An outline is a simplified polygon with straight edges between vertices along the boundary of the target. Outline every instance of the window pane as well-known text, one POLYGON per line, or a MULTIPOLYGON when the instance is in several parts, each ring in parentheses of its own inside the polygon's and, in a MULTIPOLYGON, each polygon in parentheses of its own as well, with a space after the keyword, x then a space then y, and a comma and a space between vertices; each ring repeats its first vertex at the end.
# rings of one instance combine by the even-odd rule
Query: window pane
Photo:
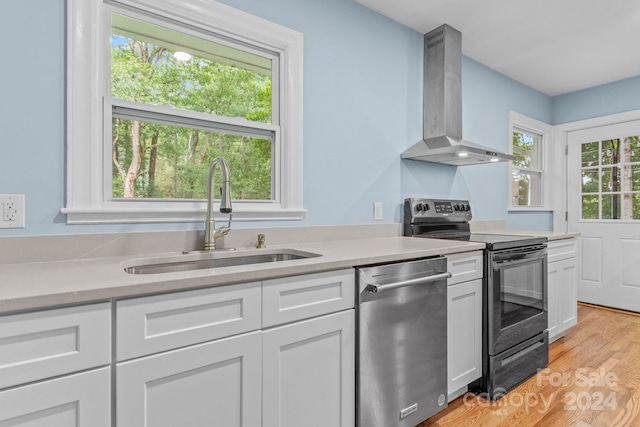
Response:
POLYGON ((607 165, 616 164, 620 162, 619 153, 619 149, 620 139, 613 139, 611 140, 602 141, 602 164, 607 165))
POLYGON ((540 169, 539 159, 540 141, 541 137, 538 135, 528 133, 520 131, 513 131, 513 154, 517 157, 513 162, 514 166, 531 169, 540 169))
POLYGON ((636 136, 632 136, 624 139, 624 161, 628 163, 631 162, 640 162, 640 137, 636 136))
POLYGON ((599 192, 599 173, 598 169, 587 169, 582 171, 582 193, 595 193, 599 192))
POLYGON ((621 219, 621 200, 622 198, 620 194, 606 194, 602 196, 602 219, 621 219))
POLYGON ((599 144, 596 140, 596 142, 584 143, 581 145, 582 153, 582 167, 597 166, 599 163, 599 144))
MULTIPOLYGON (((272 141, 264 138, 238 135, 208 130, 192 129, 120 118, 113 118, 113 132, 112 193, 114 198, 148 198, 205 199, 209 164, 215 158, 221 156, 227 161, 230 170, 231 190, 232 200, 272 200, 272 141)), ((216 182, 221 182, 218 176, 216 182)))
POLYGON ((602 192, 617 192, 621 190, 620 183, 620 167, 602 167, 602 192))
POLYGON ((632 165, 625 168, 626 173, 631 175, 626 177, 626 184, 631 191, 640 191, 640 165, 632 165))
POLYGON ((599 196, 582 196, 582 219, 599 219, 599 196))
POLYGON ((542 201, 541 174, 536 172, 529 172, 521 170, 514 170, 512 173, 512 206, 542 206, 542 201))
POLYGON ((111 61, 111 93, 114 98, 156 105, 168 105, 181 109, 229 117, 241 117, 252 121, 272 123, 272 99, 271 86, 272 62, 270 58, 258 55, 117 14, 112 14, 111 61))

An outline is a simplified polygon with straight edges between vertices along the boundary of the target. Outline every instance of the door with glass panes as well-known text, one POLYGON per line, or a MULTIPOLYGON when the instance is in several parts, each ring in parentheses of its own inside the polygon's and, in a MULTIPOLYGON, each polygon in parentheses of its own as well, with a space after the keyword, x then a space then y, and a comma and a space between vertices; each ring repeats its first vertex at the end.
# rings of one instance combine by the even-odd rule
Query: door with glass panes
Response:
POLYGON ((567 182, 568 230, 581 233, 581 267, 579 276, 578 297, 581 301, 640 312, 640 120, 569 132, 568 137, 568 167, 567 182))

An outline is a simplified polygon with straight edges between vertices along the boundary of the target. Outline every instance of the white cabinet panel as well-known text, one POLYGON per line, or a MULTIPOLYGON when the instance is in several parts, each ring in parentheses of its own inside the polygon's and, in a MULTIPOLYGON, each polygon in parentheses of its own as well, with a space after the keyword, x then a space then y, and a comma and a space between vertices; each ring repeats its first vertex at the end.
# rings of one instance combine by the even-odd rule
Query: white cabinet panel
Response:
POLYGON ((111 332, 111 312, 109 303, 104 303, 41 311, 0 317, 0 388, 3 388, 73 372, 109 364, 111 356, 110 336, 111 332))
POLYGON ((98 370, 72 375, 15 388, 0 392, 0 427, 111 427, 110 390, 110 368, 103 368, 98 370))
POLYGON ((447 318, 448 328, 447 332, 448 394, 450 395, 482 376, 482 279, 475 280, 447 286, 447 318))
POLYGON ((548 254, 548 262, 550 263, 570 258, 575 258, 577 255, 577 239, 571 238, 573 239, 564 239, 556 240, 548 242, 547 246, 548 254))
POLYGON ((561 273, 562 286, 558 286, 558 299, 561 303, 558 308, 559 325, 563 331, 577 324, 577 259, 570 259, 558 263, 558 269, 561 273))
MULTIPOLYGON (((568 239, 549 242, 549 254, 553 251, 557 254, 553 257, 556 261, 548 263, 548 321, 549 341, 551 342, 563 336, 566 330, 577 323, 577 300, 578 264, 577 239, 568 239)), ((549 260, 553 259, 549 255, 549 260)))
POLYGON ((263 427, 324 427, 333 426, 347 427, 355 425, 355 314, 354 309, 272 329, 263 333, 263 427))
POLYGON ((263 324, 264 328, 352 308, 354 307, 355 295, 355 273, 353 269, 335 271, 267 280, 263 282, 263 324))
POLYGON ((447 271, 451 273, 452 277, 447 281, 448 285, 451 285, 477 279, 481 279, 483 276, 483 255, 482 251, 476 251, 465 253, 447 255, 447 271))
POLYGON ((116 418, 118 427, 174 427, 179 426, 202 427, 218 426, 231 427, 255 427, 261 425, 261 331, 218 340, 118 364, 116 370, 116 387, 117 395, 116 418))
POLYGON ((261 294, 260 281, 242 284, 223 286, 126 300, 117 302, 117 325, 116 352, 118 361, 146 355, 259 329, 261 322, 261 294))

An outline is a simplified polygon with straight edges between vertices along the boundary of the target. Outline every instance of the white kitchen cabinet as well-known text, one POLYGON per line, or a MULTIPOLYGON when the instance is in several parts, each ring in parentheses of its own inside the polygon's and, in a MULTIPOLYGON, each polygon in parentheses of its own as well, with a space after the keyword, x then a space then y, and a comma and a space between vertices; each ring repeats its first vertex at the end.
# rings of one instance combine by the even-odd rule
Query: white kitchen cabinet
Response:
POLYGON ((235 427, 255 427, 261 425, 261 388, 262 336, 260 331, 248 333, 149 356, 118 364, 116 369, 116 423, 118 427, 174 427, 179 426, 202 427, 216 426, 235 427))
POLYGON ((333 271, 265 280, 262 285, 263 297, 263 304, 262 308, 263 316, 262 324, 263 328, 300 320, 316 316, 353 308, 355 299, 355 276, 353 268, 333 271))
POLYGON ((103 303, 9 315, 0 317, 0 390, 0 422, 0 426, 25 427, 111 427, 111 415, 110 368, 105 366, 111 362, 111 312, 109 303, 103 303))
POLYGON ((58 378, 0 391, 0 426, 13 427, 111 427, 110 384, 110 368, 106 367, 92 371, 69 375, 58 378))
POLYGON ((451 401, 468 390, 468 384, 481 377, 482 373, 482 300, 483 274, 482 251, 447 256, 448 271, 452 273, 452 277, 448 280, 447 295, 447 361, 448 383, 448 400, 451 401))
POLYGON ((9 315, 0 317, 0 389, 17 385, 49 378, 109 364, 111 359, 111 311, 109 303, 95 304, 9 315))
POLYGON ((116 423, 118 427, 223 426, 227 427, 292 426, 353 426, 355 422, 355 275, 353 269, 347 269, 226 286, 118 301, 116 315, 116 423))
POLYGON ((268 330, 263 333, 263 427, 319 427, 336 426, 347 427, 355 425, 355 313, 353 309, 287 325, 268 330))
POLYGON ((548 242, 548 321, 549 341, 551 342, 563 336, 566 330, 577 323, 577 270, 578 258, 577 239, 566 239, 548 242))
POLYGON ((261 325, 261 282, 250 282, 233 285, 228 285, 124 300, 116 302, 116 347, 117 361, 138 357, 260 329, 261 325))

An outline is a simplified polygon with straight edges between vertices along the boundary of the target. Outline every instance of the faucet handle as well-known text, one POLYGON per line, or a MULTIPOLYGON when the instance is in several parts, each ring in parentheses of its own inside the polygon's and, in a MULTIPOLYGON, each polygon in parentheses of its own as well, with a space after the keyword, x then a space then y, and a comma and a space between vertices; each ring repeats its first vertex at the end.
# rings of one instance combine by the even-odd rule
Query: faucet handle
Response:
POLYGON ((256 248, 266 248, 265 240, 266 236, 263 234, 258 234, 258 239, 257 243, 256 248))

